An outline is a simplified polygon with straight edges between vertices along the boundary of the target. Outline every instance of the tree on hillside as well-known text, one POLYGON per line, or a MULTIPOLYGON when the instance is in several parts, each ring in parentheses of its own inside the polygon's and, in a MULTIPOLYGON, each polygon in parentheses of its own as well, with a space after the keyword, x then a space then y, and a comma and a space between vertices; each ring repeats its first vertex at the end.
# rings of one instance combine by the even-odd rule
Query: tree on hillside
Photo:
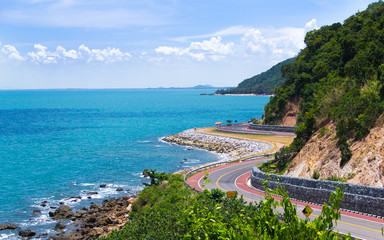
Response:
POLYGON ((349 148, 351 141, 362 139, 374 125, 377 118, 384 112, 384 3, 380 1, 370 5, 365 11, 356 14, 345 20, 343 24, 337 23, 308 32, 305 38, 306 48, 302 50, 293 62, 282 68, 282 75, 288 80, 275 90, 276 94, 265 107, 265 124, 274 124, 283 118, 284 109, 287 104, 295 99, 299 99, 299 110, 297 136, 290 148, 293 158, 315 131, 327 122, 333 121, 336 125, 338 144, 342 157, 341 165, 343 166, 351 157, 351 152, 349 148))

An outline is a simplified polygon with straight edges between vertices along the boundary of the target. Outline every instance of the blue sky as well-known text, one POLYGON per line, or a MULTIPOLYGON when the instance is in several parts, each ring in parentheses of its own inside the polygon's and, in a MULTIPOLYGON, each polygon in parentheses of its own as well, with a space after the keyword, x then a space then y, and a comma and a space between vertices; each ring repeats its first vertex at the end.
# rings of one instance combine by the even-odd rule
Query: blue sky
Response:
POLYGON ((322 26, 342 21, 358 11, 363 11, 372 1, 364 0, 188 0, 19 0, 0 0, 0 89, 90 88, 135 88, 158 87, 187 87, 202 84, 208 84, 221 87, 228 86, 235 86, 244 79, 265 71, 278 62, 294 56, 305 46, 303 40, 306 32, 322 26))

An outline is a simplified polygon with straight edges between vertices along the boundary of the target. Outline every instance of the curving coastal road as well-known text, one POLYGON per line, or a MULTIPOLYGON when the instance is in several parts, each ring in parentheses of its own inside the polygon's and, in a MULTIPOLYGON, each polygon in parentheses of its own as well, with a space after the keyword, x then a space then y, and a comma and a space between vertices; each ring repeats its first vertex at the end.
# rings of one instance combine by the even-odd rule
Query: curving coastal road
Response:
MULTIPOLYGON (((218 188, 224 191, 237 191, 239 195, 242 195, 245 200, 249 202, 255 202, 260 201, 263 197, 264 193, 248 185, 248 181, 252 167, 258 162, 268 160, 267 158, 261 158, 259 159, 245 162, 235 163, 206 170, 210 173, 208 179, 212 181, 206 184, 205 189, 211 189, 218 188)), ((384 239, 381 230, 384 226, 383 219, 347 212, 341 211, 341 219, 337 221, 337 225, 335 229, 341 233, 351 233, 352 236, 359 239, 384 239)), ((321 206, 295 201, 291 201, 296 205, 299 216, 303 218, 306 217, 301 212, 305 205, 309 205, 314 211, 310 217, 311 218, 319 216, 321 211, 321 206)), ((202 192, 202 187, 201 187, 205 171, 203 171, 188 178, 187 183, 192 187, 202 192)), ((240 125, 235 125, 238 126, 236 130, 244 128, 240 125)), ((227 127, 226 131, 230 131, 227 127)))
POLYGON ((291 132, 284 132, 270 131, 266 131, 250 129, 248 128, 249 124, 247 123, 244 124, 237 124, 229 126, 225 125, 220 126, 216 128, 218 131, 234 133, 238 133, 255 134, 266 135, 285 136, 294 137, 297 135, 291 132))

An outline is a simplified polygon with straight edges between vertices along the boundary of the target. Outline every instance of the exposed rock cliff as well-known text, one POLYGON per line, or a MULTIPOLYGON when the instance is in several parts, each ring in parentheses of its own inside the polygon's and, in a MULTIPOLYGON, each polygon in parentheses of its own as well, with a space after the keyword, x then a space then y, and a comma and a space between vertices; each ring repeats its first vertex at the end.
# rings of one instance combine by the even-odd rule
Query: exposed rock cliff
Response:
POLYGON ((299 106, 298 102, 299 102, 297 99, 293 101, 289 101, 286 105, 284 111, 284 115, 281 121, 279 121, 277 125, 288 126, 295 126, 297 121, 297 118, 299 110, 299 106))
POLYGON ((316 132, 306 144, 297 156, 293 160, 289 166, 286 175, 298 177, 311 178, 316 169, 320 174, 320 179, 324 179, 333 175, 341 178, 345 178, 347 182, 379 187, 383 187, 384 183, 384 114, 378 120, 376 125, 365 138, 360 141, 353 142, 350 148, 352 152, 352 157, 342 168, 340 167, 341 155, 337 146, 336 129, 335 125, 332 123, 327 124, 325 127, 316 132))

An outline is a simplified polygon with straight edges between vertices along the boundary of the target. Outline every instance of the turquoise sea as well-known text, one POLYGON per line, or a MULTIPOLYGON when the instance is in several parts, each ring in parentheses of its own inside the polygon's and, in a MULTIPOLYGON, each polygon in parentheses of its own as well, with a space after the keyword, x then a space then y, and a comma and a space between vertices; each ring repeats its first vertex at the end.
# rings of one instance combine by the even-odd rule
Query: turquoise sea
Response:
MULTIPOLYGON (((186 129, 197 127, 213 126, 216 121, 226 122, 228 119, 239 122, 247 122, 253 117, 260 118, 263 113, 263 108, 270 98, 262 96, 201 96, 200 93, 211 93, 213 90, 168 90, 144 89, 142 90, 58 90, 0 91, 0 225, 4 223, 14 223, 24 229, 33 229, 39 234, 51 232, 55 224, 48 216, 48 212, 63 204, 69 204, 74 210, 86 206, 93 201, 97 202, 109 197, 117 197, 123 194, 134 194, 141 190, 144 179, 140 176, 144 168, 151 168, 171 172, 199 164, 218 160, 219 156, 212 153, 195 149, 191 151, 185 147, 175 146, 160 141, 161 137, 177 133, 186 129), (42 214, 31 214, 34 209, 41 210, 42 214), (117 187, 124 188, 123 192, 116 192, 117 187), (99 188, 100 184, 106 184, 107 188, 99 188), (94 195, 88 195, 89 192, 98 192, 94 195)), ((14 238, 17 232, 0 231, 0 239, 14 238)))

